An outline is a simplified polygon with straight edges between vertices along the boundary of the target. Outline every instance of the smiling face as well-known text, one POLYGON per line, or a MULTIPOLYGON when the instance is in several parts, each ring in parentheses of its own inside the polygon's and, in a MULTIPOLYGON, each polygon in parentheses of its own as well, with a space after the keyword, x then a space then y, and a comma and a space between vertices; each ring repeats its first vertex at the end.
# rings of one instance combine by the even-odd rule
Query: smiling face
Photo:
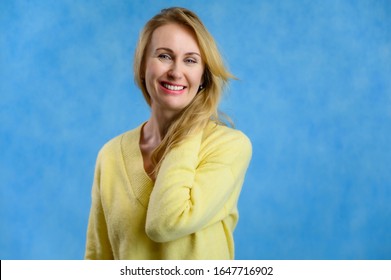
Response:
POLYGON ((204 71, 204 65, 196 38, 193 32, 188 28, 184 26, 176 24, 167 24, 157 28, 153 33, 148 47, 146 51, 145 70, 145 82, 147 91, 151 99, 151 104, 152 112, 167 114, 176 114, 188 105, 189 105, 196 95, 202 82, 202 78, 204 71))

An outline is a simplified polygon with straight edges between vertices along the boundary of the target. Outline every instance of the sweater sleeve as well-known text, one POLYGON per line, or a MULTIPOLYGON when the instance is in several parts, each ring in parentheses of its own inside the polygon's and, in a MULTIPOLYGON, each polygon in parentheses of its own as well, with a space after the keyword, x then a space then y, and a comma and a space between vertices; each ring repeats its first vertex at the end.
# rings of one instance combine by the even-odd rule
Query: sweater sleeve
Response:
POLYGON ((154 188, 151 194, 147 213, 146 232, 149 237, 156 242, 168 242, 196 232, 227 217, 236 206, 238 197, 251 156, 251 144, 248 138, 240 132, 235 130, 229 130, 229 133, 204 140, 201 133, 190 138, 170 152, 163 162, 156 180, 154 188), (200 158, 201 145, 207 147, 200 158))
POLYGON ((94 180, 92 188, 91 201, 91 206, 87 232, 86 242, 85 259, 113 259, 113 256, 109 239, 106 221, 104 211, 102 205, 100 191, 100 183, 102 162, 101 151, 98 156, 95 169, 94 180))

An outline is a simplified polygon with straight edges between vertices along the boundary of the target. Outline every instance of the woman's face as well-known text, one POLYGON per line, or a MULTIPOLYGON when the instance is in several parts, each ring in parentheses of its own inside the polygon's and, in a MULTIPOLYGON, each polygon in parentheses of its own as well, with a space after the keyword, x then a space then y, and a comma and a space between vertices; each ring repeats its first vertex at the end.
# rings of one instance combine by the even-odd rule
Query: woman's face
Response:
POLYGON ((151 98, 151 107, 153 112, 175 114, 187 106, 197 94, 199 87, 202 83, 202 78, 204 71, 204 65, 196 38, 192 31, 186 27, 176 24, 167 24, 158 28, 153 32, 151 40, 146 51, 145 70, 145 80, 147 91, 151 98))

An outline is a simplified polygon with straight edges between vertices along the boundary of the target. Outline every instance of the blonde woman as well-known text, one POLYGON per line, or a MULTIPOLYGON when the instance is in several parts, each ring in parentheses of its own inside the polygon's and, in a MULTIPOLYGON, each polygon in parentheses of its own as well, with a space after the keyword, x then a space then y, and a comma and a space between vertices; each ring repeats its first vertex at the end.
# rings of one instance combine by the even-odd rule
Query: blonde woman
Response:
POLYGON ((111 140, 102 148, 98 155, 92 192, 92 202, 87 233, 85 259, 234 259, 233 232, 238 220, 237 202, 251 155, 251 143, 243 133, 223 124, 218 113, 218 106, 224 85, 233 77, 226 69, 213 39, 200 20, 193 12, 183 8, 169 8, 162 11, 148 22, 141 33, 134 60, 135 80, 151 109, 150 119, 138 127, 111 140))

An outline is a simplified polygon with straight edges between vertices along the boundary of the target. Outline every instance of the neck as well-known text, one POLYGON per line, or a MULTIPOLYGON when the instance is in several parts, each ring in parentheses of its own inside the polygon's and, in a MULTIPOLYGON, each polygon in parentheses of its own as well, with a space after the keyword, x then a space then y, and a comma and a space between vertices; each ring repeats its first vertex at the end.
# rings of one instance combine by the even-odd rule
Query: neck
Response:
POLYGON ((153 110, 150 118, 145 125, 143 131, 144 136, 144 140, 148 142, 153 143, 157 146, 162 140, 163 139, 170 124, 174 119, 175 118, 175 114, 160 114, 153 110))

